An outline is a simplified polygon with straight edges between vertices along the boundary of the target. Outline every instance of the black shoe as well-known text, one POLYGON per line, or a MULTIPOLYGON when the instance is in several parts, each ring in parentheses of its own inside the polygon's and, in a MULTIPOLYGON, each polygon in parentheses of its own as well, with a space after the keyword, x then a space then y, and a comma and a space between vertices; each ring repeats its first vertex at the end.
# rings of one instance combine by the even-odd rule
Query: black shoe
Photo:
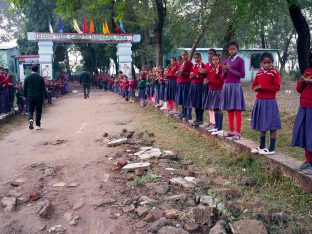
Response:
POLYGON ((33 119, 30 119, 29 122, 29 129, 32 130, 34 129, 34 125, 33 127, 34 122, 33 119))
POLYGON ((299 171, 303 171, 309 168, 312 168, 312 163, 308 162, 305 162, 300 165, 294 168, 295 170, 299 171))

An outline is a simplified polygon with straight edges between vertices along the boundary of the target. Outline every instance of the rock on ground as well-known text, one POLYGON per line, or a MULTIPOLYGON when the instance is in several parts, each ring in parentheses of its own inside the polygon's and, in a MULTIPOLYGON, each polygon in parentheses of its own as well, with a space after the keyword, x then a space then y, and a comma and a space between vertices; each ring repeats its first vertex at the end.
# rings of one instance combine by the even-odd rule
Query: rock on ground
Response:
POLYGON ((157 233, 159 230, 160 229, 164 226, 169 224, 170 222, 170 221, 163 217, 153 223, 149 227, 147 230, 149 232, 153 233, 157 233))
POLYGON ((267 234, 267 231, 262 222, 257 220, 251 220, 245 219, 247 220, 241 220, 233 222, 230 226, 233 233, 234 234, 248 234, 252 233, 259 234, 267 234))
POLYGON ((3 197, 1 200, 1 205, 5 207, 5 211, 11 212, 15 209, 16 203, 16 198, 14 197, 3 197))
POLYGON ((225 221, 223 220, 219 220, 215 225, 209 232, 209 234, 227 234, 226 230, 225 229, 225 221))

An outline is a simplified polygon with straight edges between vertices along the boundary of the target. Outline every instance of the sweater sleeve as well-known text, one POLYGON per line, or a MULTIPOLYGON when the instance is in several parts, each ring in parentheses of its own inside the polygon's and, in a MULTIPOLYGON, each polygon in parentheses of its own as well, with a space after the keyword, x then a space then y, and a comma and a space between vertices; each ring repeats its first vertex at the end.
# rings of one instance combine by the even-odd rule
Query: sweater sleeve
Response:
POLYGON ((296 89, 298 93, 302 93, 303 92, 307 85, 306 84, 303 80, 299 80, 297 84, 296 89))
POLYGON ((261 85, 261 90, 268 91, 279 91, 280 89, 280 84, 281 78, 279 73, 276 73, 273 79, 272 85, 264 85, 266 86, 261 85))
POLYGON ((237 70, 232 69, 228 72, 235 76, 241 78, 245 78, 245 64, 243 59, 240 59, 238 65, 238 67, 239 65, 238 70, 237 70))
POLYGON ((185 77, 189 77, 193 67, 193 64, 191 62, 187 62, 183 71, 182 70, 181 76, 185 77))
POLYGON ((254 90, 256 86, 260 85, 258 83, 258 81, 257 74, 252 84, 252 90, 254 90))

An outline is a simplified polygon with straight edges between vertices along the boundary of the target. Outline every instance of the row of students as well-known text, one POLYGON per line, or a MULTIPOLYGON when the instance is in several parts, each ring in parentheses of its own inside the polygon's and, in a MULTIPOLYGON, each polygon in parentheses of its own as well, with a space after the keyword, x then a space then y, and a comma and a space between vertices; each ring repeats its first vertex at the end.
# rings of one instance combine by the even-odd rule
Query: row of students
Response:
MULTIPOLYGON (((144 66, 140 74, 139 89, 139 97, 143 107, 146 103, 146 98, 149 102, 154 96, 154 101, 157 102, 158 81, 163 80, 158 77, 162 75, 165 85, 164 93, 166 94, 164 98, 168 103, 168 108, 171 114, 177 112, 177 105, 181 105, 182 111, 176 115, 187 120, 192 120, 192 108, 194 108, 196 118, 194 122, 194 126, 203 124, 203 116, 204 110, 209 110, 210 123, 207 128, 214 135, 223 135, 222 125, 223 121, 223 111, 227 111, 228 116, 229 130, 224 136, 236 139, 240 139, 241 135, 242 121, 242 112, 246 110, 244 95, 241 83, 241 79, 245 78, 245 67, 244 60, 238 55, 239 45, 235 42, 231 42, 228 47, 229 56, 221 65, 220 58, 213 49, 209 51, 209 62, 204 65, 200 53, 196 52, 194 55, 194 64, 189 60, 187 51, 184 51, 178 59, 172 58, 170 66, 161 74, 162 69, 156 68, 149 72, 144 66)), ((261 62, 262 68, 257 74, 252 86, 252 89, 257 93, 256 100, 252 113, 251 127, 260 133, 260 143, 258 148, 251 152, 267 155, 275 153, 275 147, 277 130, 281 128, 280 116, 276 99, 276 94, 280 89, 280 74, 273 66, 273 56, 269 53, 263 53, 261 57, 261 62), (270 131, 270 145, 266 149, 265 142, 265 136, 267 131, 270 131)))

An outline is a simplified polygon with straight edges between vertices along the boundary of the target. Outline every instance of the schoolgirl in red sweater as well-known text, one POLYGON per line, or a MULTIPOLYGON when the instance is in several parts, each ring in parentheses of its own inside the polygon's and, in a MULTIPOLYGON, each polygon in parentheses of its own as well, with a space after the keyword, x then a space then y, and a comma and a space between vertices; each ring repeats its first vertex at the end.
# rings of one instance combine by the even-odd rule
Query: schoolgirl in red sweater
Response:
POLYGON ((291 146, 299 146, 305 149, 305 162, 301 165, 296 168, 298 171, 302 171, 303 173, 311 175, 312 173, 312 126, 311 122, 312 118, 312 54, 310 57, 310 68, 307 68, 304 72, 304 74, 298 82, 296 88, 297 92, 301 94, 300 99, 300 105, 297 116, 295 122, 293 132, 291 146))
POLYGON ((260 132, 260 143, 259 147, 250 151, 253 153, 257 153, 265 155, 271 155, 275 153, 275 147, 277 132, 281 127, 280 115, 276 98, 276 94, 280 89, 280 84, 281 78, 279 73, 273 66, 273 57, 271 53, 266 52, 261 55, 261 64, 262 68, 257 74, 255 79, 252 85, 252 88, 256 93, 257 91, 256 100, 252 113, 251 127, 256 130, 260 132), (270 145, 268 149, 265 146, 266 131, 270 131, 270 145))

